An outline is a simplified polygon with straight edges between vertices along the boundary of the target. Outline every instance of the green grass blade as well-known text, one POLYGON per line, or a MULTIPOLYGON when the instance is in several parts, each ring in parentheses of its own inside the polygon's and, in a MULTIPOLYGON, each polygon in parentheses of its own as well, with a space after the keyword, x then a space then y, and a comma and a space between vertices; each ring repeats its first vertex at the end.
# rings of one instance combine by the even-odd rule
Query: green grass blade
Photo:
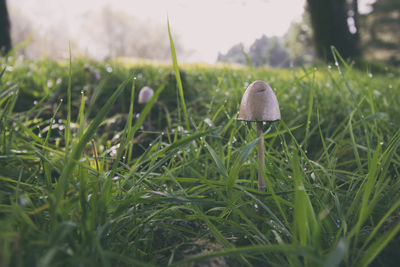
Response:
MULTIPOLYGON (((133 137, 140 128, 140 127, 143 123, 148 115, 152 107, 165 87, 164 86, 160 86, 156 91, 143 109, 138 119, 132 128, 128 130, 128 133, 126 137, 121 140, 120 146, 117 152, 116 158, 112 166, 111 171, 109 176, 111 177, 114 175, 117 165, 118 165, 123 154, 123 152, 127 144, 130 140, 133 140, 133 137)), ((133 99, 131 99, 131 102, 133 102, 133 99)), ((132 113, 133 111, 133 105, 132 107, 132 113)), ((133 112, 130 116, 132 117, 133 112)), ((129 126, 129 124, 126 125, 129 126)))
POLYGON ((310 93, 309 91, 308 106, 307 114, 306 127, 306 133, 304 139, 305 146, 307 149, 307 142, 309 138, 309 132, 311 123, 311 119, 313 112, 314 93, 315 87, 315 73, 313 73, 313 80, 311 84, 310 93))
POLYGON ((71 153, 67 159, 60 178, 57 184, 55 192, 55 199, 56 199, 54 207, 57 209, 61 199, 64 197, 64 193, 68 182, 76 164, 80 157, 83 150, 92 137, 113 104, 128 82, 133 78, 129 78, 120 85, 115 91, 104 106, 102 108, 94 119, 90 124, 85 132, 79 140, 73 147, 71 153))
POLYGON ((330 254, 323 266, 326 267, 335 267, 340 266, 340 264, 343 260, 348 248, 349 244, 348 240, 344 239, 341 239, 338 243, 336 247, 330 254))
POLYGON ((224 177, 224 178, 228 178, 228 174, 226 169, 222 161, 213 148, 206 142, 205 141, 205 145, 207 149, 211 155, 217 166, 220 172, 224 177))
POLYGON ((367 250, 365 252, 358 266, 368 266, 377 256, 387 245, 400 231, 400 223, 399 223, 389 231, 384 234, 378 238, 375 242, 371 244, 367 250))
POLYGON ((67 97, 67 121, 66 121, 64 137, 65 141, 65 148, 66 154, 65 152, 66 158, 69 153, 69 148, 71 133, 70 127, 71 121, 71 97, 72 91, 71 93, 72 81, 72 61, 71 48, 69 45, 69 74, 68 78, 67 97))
POLYGON ((188 131, 190 128, 188 117, 188 115, 185 101, 184 96, 183 88, 178 65, 177 60, 175 48, 170 28, 170 24, 168 19, 167 18, 168 31, 171 53, 175 75, 179 92, 180 99, 183 111, 184 118, 185 122, 185 126, 188 131))
POLYGON ((180 266, 185 265, 192 262, 197 262, 218 257, 228 256, 249 255, 255 254, 274 253, 283 253, 285 254, 301 256, 307 259, 311 260, 316 264, 321 263, 320 259, 310 250, 306 248, 297 246, 289 245, 254 245, 256 246, 251 246, 236 248, 229 248, 219 251, 203 254, 196 256, 190 257, 174 263, 170 266, 180 266))

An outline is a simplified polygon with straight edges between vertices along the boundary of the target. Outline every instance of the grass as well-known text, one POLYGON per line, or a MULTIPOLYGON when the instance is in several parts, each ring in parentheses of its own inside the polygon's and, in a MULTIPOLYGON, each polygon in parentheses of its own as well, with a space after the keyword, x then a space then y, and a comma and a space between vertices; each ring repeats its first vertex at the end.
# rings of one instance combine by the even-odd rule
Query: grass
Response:
POLYGON ((390 69, 375 74, 372 70, 357 70, 338 57, 336 65, 283 70, 260 68, 190 65, 179 68, 173 48, 173 66, 144 64, 132 65, 117 61, 91 62, 85 59, 74 59, 68 64, 44 60, 31 62, 17 57, 1 58, 0 93, 0 266, 160 266, 171 265, 274 266, 389 266, 397 263, 400 246, 400 167, 399 71, 390 69), (240 100, 246 86, 256 79, 265 80, 274 88, 281 107, 282 121, 264 126, 267 193, 257 191, 256 125, 235 120, 240 100), (145 106, 136 105, 137 92, 144 84, 156 89, 152 100, 145 106), (98 81, 83 69, 87 63, 102 75, 98 81), (149 129, 145 122, 147 116, 151 116, 153 128, 149 129))

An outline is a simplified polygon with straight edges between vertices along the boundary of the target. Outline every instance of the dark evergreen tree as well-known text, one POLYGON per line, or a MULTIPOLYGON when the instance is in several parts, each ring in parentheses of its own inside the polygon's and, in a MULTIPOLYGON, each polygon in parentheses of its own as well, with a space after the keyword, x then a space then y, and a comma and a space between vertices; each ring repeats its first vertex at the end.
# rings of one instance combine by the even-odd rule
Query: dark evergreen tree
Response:
POLYGON ((0 0, 0 54, 7 53, 11 48, 10 25, 7 8, 6 4, 6 0, 0 0))
POLYGON ((400 39, 400 1, 396 0, 379 0, 372 4, 372 12, 368 14, 361 16, 361 24, 364 29, 362 39, 364 48, 369 59, 380 60, 393 65, 400 65, 400 45, 399 47, 400 39))
POLYGON ((332 61, 331 46, 334 46, 344 58, 355 58, 360 56, 360 49, 358 43, 358 34, 359 36, 357 25, 358 4, 357 0, 348 1, 344 0, 307 0, 313 31, 313 35, 316 53, 319 58, 325 60, 332 61))

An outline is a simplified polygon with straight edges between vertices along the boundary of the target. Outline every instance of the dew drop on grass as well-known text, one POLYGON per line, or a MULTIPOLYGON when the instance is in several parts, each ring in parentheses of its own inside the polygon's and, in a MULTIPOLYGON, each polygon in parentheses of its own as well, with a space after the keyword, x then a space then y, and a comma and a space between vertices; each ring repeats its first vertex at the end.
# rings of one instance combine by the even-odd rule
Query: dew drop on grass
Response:
POLYGON ((368 74, 369 78, 373 78, 373 74, 371 73, 368 74))
POLYGON ((384 142, 380 142, 380 145, 384 145, 384 142))
POLYGON ((213 127, 214 125, 212 121, 210 120, 212 119, 206 118, 205 117, 204 121, 209 127, 213 127))
POLYGON ((60 102, 63 102, 63 99, 61 97, 60 102))
POLYGON ((113 71, 112 67, 108 66, 107 65, 106 70, 109 74, 110 73, 113 71))
POLYGON ((37 105, 38 101, 34 100, 33 103, 35 105, 37 105))

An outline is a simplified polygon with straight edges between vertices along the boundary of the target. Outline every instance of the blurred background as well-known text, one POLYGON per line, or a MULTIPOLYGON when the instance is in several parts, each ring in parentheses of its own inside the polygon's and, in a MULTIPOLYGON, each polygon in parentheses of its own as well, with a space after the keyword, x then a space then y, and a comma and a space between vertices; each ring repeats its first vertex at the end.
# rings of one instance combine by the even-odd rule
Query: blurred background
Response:
POLYGON ((225 62, 256 66, 267 65, 282 68, 320 61, 332 60, 330 46, 334 45, 344 58, 358 58, 398 66, 400 62, 400 0, 394 0, 204 0, 200 1, 192 0, 48 0, 0 0, 0 45, 4 52, 13 47, 16 52, 28 58, 41 58, 64 59, 68 57, 68 46, 71 45, 73 56, 80 56, 101 60, 119 57, 137 58, 164 61, 170 60, 170 51, 167 27, 167 16, 169 19, 179 59, 182 62, 204 62, 208 63, 225 62))

